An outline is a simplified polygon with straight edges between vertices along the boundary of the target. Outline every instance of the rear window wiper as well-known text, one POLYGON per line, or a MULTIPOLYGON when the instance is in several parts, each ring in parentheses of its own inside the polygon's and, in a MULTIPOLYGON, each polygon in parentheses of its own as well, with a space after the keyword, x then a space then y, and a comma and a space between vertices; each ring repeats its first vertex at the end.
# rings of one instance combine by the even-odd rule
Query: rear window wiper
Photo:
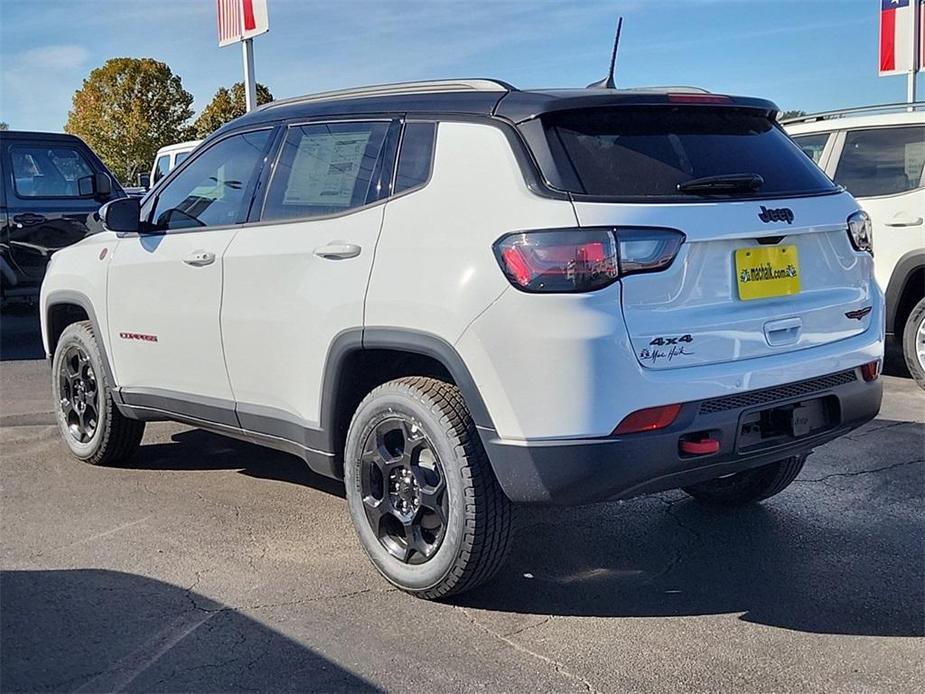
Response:
POLYGON ((758 190, 764 183, 763 177, 754 173, 744 173, 742 174, 733 174, 709 176, 693 179, 677 184, 677 190, 682 193, 714 193, 719 194, 741 192, 752 192, 758 190))

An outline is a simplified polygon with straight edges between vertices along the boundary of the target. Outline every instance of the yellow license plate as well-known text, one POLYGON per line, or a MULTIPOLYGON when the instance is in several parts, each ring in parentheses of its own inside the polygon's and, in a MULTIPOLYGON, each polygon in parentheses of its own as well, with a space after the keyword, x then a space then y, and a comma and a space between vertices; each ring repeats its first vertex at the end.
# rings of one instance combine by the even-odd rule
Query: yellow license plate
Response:
POLYGON ((800 290, 800 283, 798 250, 795 245, 788 246, 754 247, 735 250, 735 262, 739 296, 740 300, 749 300, 798 294, 800 290))

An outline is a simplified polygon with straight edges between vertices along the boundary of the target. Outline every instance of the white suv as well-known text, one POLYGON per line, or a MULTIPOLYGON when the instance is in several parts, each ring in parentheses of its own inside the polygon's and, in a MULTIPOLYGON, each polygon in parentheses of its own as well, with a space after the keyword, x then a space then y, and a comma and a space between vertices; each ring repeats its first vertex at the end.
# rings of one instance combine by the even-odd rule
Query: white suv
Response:
POLYGON ((886 330, 902 348, 908 368, 921 387, 925 389, 925 104, 919 103, 911 113, 906 104, 867 107, 811 115, 787 121, 785 127, 799 145, 836 183, 844 186, 871 216, 875 257, 875 275, 886 296, 886 330))
POLYGON ((487 79, 366 88, 275 102, 223 126, 143 200, 114 201, 100 210, 103 231, 54 256, 42 289, 43 336, 53 367, 53 388, 62 436, 77 458, 100 465, 122 461, 139 446, 145 420, 176 420, 300 455, 315 472, 345 479, 348 506, 363 548, 386 579, 414 595, 434 599, 474 587, 497 573, 511 541, 511 502, 576 505, 681 487, 703 502, 729 506, 766 499, 791 484, 811 450, 873 418, 882 400, 878 373, 883 350, 883 297, 872 277, 867 216, 806 157, 775 122, 777 107, 768 101, 687 90, 522 90, 487 79))

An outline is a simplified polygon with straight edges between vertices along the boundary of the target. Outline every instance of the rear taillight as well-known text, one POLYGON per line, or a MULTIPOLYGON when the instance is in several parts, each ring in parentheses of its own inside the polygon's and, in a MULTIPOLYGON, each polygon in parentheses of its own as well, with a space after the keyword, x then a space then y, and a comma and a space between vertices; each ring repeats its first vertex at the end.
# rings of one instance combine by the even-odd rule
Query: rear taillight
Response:
POLYGON ((880 359, 865 364, 860 367, 863 379, 867 382, 871 382, 877 379, 880 375, 881 363, 880 359))
POLYGON ((505 236, 494 244, 494 250, 503 271, 514 286, 527 292, 586 292, 606 287, 622 275, 659 270, 670 265, 684 240, 684 235, 675 230, 638 228, 577 228, 518 232, 505 236))
POLYGON ((615 429, 613 433, 617 435, 659 430, 670 426, 676 419, 681 409, 681 404, 670 405, 648 408, 636 411, 626 416, 615 429))
POLYGON ((859 251, 865 251, 873 255, 872 240, 872 225, 869 215, 863 211, 858 211, 849 216, 847 221, 849 237, 854 248, 859 251))

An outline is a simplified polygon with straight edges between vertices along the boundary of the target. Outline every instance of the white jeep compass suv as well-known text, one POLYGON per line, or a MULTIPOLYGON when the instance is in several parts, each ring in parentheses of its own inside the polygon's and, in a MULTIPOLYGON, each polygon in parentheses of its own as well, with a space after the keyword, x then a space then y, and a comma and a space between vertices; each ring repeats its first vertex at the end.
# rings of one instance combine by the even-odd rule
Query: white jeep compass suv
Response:
POLYGON ((851 196, 833 184, 779 127, 773 102, 687 90, 520 90, 492 80, 462 80, 365 88, 271 103, 222 127, 143 198, 113 201, 100 210, 101 232, 54 256, 42 289, 42 319, 61 434, 75 456, 93 464, 116 464, 136 451, 147 420, 171 419, 297 454, 316 472, 344 479, 349 509, 364 551, 387 580, 416 596, 435 598, 470 589, 498 572, 511 540, 511 503, 576 504, 628 497, 678 487, 707 504, 734 505, 763 500, 790 485, 811 450, 875 417, 882 397, 878 373, 883 350, 883 297, 872 277, 868 219, 851 196))

